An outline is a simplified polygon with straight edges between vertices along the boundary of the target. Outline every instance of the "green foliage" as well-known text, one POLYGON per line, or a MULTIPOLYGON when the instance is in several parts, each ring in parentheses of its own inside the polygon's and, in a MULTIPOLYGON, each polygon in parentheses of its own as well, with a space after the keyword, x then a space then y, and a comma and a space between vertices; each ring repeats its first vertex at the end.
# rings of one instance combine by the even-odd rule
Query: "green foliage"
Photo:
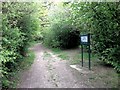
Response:
MULTIPOLYGON (((49 12, 46 14, 47 10, 44 13, 44 8, 43 9, 41 4, 39 5, 36 3, 32 3, 26 2, 28 3, 21 2, 23 3, 13 2, 3 2, 2 5, 2 31, 3 29, 2 38, 2 49, 0 52, 0 59, 3 69, 0 68, 0 70, 2 73, 2 86, 5 88, 9 87, 12 83, 9 79, 10 76, 13 72, 16 67, 17 67, 18 63, 22 61, 23 57, 27 56, 26 53, 30 42, 34 40, 39 40, 44 39, 44 43, 48 46, 58 48, 70 48, 75 47, 79 45, 79 34, 90 33, 92 34, 92 45, 91 45, 95 52, 99 55, 101 60, 102 60, 106 63, 113 65, 118 72, 120 72, 120 59, 119 61, 120 55, 120 14, 120 2, 116 3, 110 3, 108 2, 104 3, 90 2, 92 3, 84 2, 62 3, 58 5, 60 7, 51 6, 52 4, 48 7, 52 8, 51 10, 48 9, 49 12), (48 16, 47 20, 45 15, 48 15, 48 16)), ((46 9, 47 7, 48 6, 45 6, 46 9)))
POLYGON ((79 32, 78 27, 77 29, 74 25, 70 24, 72 23, 70 22, 68 17, 70 16, 70 11, 68 7, 63 7, 63 3, 60 3, 56 5, 52 4, 49 5, 51 5, 47 15, 48 15, 49 25, 47 28, 47 29, 44 30, 44 38, 43 36, 44 42, 45 44, 50 47, 57 48, 62 48, 66 49, 67 48, 71 48, 75 47, 79 45, 79 32))
POLYGON ((2 49, 0 53, 1 62, 2 66, 1 73, 2 71, 2 86, 3 88, 7 88, 14 83, 12 82, 14 81, 10 81, 10 77, 13 76, 14 70, 17 69, 18 63, 20 63, 26 55, 29 44, 29 43, 33 41, 37 31, 39 30, 39 19, 38 13, 39 11, 37 7, 38 5, 35 3, 27 3, 7 2, 3 2, 2 5, 2 31, 3 29, 2 38, 2 49))
POLYGON ((108 64, 110 64, 115 67, 115 68, 118 72, 120 67, 119 62, 120 64, 118 57, 119 59, 120 55, 119 57, 120 49, 116 48, 108 48, 101 53, 101 56, 102 54, 101 59, 108 64), (108 57, 108 55, 109 55, 109 56, 108 57))
POLYGON ((69 55, 68 57, 67 53, 63 52, 65 53, 61 53, 57 56, 64 60, 69 60, 69 55))
POLYGON ((18 28, 12 28, 4 27, 3 25, 3 37, 2 42, 3 48, 8 50, 15 51, 20 48, 20 45, 21 47, 23 43, 23 39, 24 39, 22 35, 24 34, 21 32, 20 31, 18 28))
MULTIPOLYGON (((72 45, 73 41, 71 37, 74 37, 70 34, 74 32, 71 31, 75 31, 76 28, 80 31, 73 34, 75 35, 80 33, 83 34, 91 33, 92 37, 91 42, 91 46, 93 51, 98 54, 101 60, 108 64, 110 64, 115 67, 115 68, 119 73, 120 69, 120 62, 119 58, 120 46, 120 25, 119 27, 120 21, 120 3, 106 2, 90 2, 92 3, 86 2, 69 2, 67 3, 63 3, 64 9, 60 4, 60 9, 58 6, 57 8, 57 12, 56 9, 56 7, 53 8, 55 8, 50 14, 50 27, 45 35, 45 37, 44 41, 48 46, 55 47, 68 48, 72 47, 72 45), (68 41, 72 41, 71 43, 68 41), (55 11, 56 11, 56 13, 54 13, 55 11), (71 46, 69 46, 70 44, 71 46)), ((77 47, 77 44, 76 45, 77 47)))
POLYGON ((119 57, 120 49, 120 28, 119 24, 120 16, 118 15, 120 12, 120 7, 119 9, 120 3, 99 3, 101 4, 97 4, 93 7, 98 7, 94 9, 94 20, 93 24, 95 24, 95 28, 98 29, 93 31, 94 35, 93 40, 94 40, 94 44, 95 44, 94 48, 98 53, 101 57, 102 60, 109 64, 113 65, 118 72, 120 71, 120 61, 119 59, 120 55, 119 57), (99 38, 94 38, 97 37, 99 38))
POLYGON ((69 24, 67 23, 69 22, 58 22, 60 23, 56 23, 51 26, 50 29, 48 29, 47 33, 45 35, 44 42, 45 44, 54 48, 56 47, 60 48, 58 47, 63 48, 70 48, 75 47, 79 45, 79 31, 73 26, 69 24))
POLYGON ((120 3, 112 3, 108 2, 100 3, 95 2, 89 3, 79 3, 78 2, 70 4, 72 10, 72 14, 70 19, 76 27, 79 27, 81 31, 81 35, 83 33, 91 33, 92 35, 92 47, 93 47, 95 52, 99 55, 101 60, 102 60, 106 63, 113 65, 118 72, 120 71, 120 62, 119 58, 120 48, 120 25, 119 27, 120 21, 120 3))

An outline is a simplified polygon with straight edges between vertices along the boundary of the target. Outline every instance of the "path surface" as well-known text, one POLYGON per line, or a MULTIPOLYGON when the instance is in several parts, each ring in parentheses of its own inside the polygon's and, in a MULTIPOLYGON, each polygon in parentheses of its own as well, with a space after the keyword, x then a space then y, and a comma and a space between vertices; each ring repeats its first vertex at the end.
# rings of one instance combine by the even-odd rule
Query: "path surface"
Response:
POLYGON ((21 75, 21 79, 19 85, 18 83, 18 88, 87 88, 88 86, 84 84, 82 78, 80 78, 80 74, 78 72, 71 68, 70 67, 65 60, 62 60, 57 57, 54 54, 53 55, 51 51, 45 48, 40 44, 35 45, 33 48, 31 48, 35 53, 36 57, 33 64, 32 65, 30 69, 26 71, 21 75), (79 80, 78 78, 79 76, 79 80))

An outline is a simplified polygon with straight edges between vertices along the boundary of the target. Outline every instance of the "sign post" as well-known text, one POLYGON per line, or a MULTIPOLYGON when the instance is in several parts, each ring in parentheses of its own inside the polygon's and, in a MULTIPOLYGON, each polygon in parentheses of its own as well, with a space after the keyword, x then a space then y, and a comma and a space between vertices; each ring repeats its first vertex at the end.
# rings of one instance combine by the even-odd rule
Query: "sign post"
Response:
POLYGON ((90 44, 90 34, 85 34, 87 35, 80 35, 80 39, 81 49, 81 53, 82 65, 83 68, 83 45, 85 45, 89 46, 88 54, 89 62, 89 71, 91 68, 91 61, 90 57, 91 59, 90 55, 91 57, 90 44))
POLYGON ((81 44, 81 50, 82 54, 81 52, 82 64, 82 68, 83 66, 83 46, 81 44))
POLYGON ((89 46, 89 52, 88 50, 89 58, 89 70, 91 70, 91 55, 90 44, 89 46))

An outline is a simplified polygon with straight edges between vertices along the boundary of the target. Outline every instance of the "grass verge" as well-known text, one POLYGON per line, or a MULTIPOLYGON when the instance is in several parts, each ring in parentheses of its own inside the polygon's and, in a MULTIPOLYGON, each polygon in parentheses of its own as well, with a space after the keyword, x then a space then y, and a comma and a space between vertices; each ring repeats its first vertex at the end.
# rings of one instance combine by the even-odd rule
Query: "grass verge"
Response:
MULTIPOLYGON (((114 88, 118 87, 119 89, 120 85, 119 82, 120 78, 120 75, 119 77, 117 72, 116 74, 116 71, 111 67, 107 66, 101 63, 103 62, 99 60, 97 55, 93 53, 91 53, 91 63, 92 71, 94 72, 92 75, 92 73, 85 75, 79 76, 85 80, 83 81, 88 81, 91 83, 85 82, 85 83, 89 85, 92 85, 93 87, 100 88, 114 88)), ((74 65, 76 64, 81 65, 81 52, 80 54, 79 50, 67 50, 67 53, 65 50, 53 49, 52 50, 54 54, 55 54, 62 59, 67 60, 68 60, 69 64, 73 64, 74 65)), ((88 68, 88 53, 86 52, 84 52, 84 67, 87 68, 88 68)))
MULTIPOLYGON (((70 64, 79 64, 81 60, 81 53, 78 53, 74 55, 71 55, 67 52, 63 52, 65 51, 58 48, 53 48, 50 50, 52 50, 54 54, 55 54, 59 57, 64 60, 69 60, 70 62, 70 64)), ((87 62, 88 62, 88 54, 89 53, 85 52, 83 54, 84 61, 87 62)), ((91 54, 91 60, 93 61, 97 60, 98 57, 96 57, 98 56, 92 53, 91 54)), ((74 54, 74 53, 73 52, 73 54, 74 54)))
MULTIPOLYGON (((73 56, 70 62, 72 64, 80 64, 81 60, 81 53, 77 53, 79 54, 74 55, 74 58, 73 56)), ((89 60, 88 55, 88 54, 89 53, 85 52, 83 54, 83 59, 85 63, 88 62, 88 58, 89 60)), ((96 55, 92 53, 91 54, 91 61, 94 61, 98 59, 97 55, 96 55)))
POLYGON ((34 52, 33 52, 29 50, 28 52, 28 56, 25 57, 19 64, 17 68, 16 68, 12 74, 11 80, 12 84, 10 87, 11 88, 16 88, 17 85, 20 79, 20 76, 23 71, 29 69, 30 67, 33 63, 35 56, 34 52))
POLYGON ((69 60, 69 57, 67 53, 63 52, 63 53, 58 54, 58 58, 59 57, 64 60, 69 60))
POLYGON ((58 48, 54 48, 50 49, 52 50, 54 54, 55 54, 60 58, 64 60, 69 60, 69 57, 67 53, 58 48))

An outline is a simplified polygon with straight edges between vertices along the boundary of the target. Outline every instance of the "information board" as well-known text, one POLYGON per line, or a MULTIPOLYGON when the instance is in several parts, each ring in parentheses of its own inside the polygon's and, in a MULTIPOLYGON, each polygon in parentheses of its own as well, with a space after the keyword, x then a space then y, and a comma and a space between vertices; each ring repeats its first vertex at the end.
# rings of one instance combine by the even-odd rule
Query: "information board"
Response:
POLYGON ((90 34, 85 34, 87 35, 80 35, 80 39, 81 49, 81 54, 82 66, 83 68, 83 45, 85 45, 89 46, 88 54, 89 62, 89 71, 91 69, 91 65, 90 54, 91 53, 90 48, 90 34))
POLYGON ((80 35, 80 44, 83 45, 89 45, 90 43, 90 35, 88 34, 84 35, 80 35))

